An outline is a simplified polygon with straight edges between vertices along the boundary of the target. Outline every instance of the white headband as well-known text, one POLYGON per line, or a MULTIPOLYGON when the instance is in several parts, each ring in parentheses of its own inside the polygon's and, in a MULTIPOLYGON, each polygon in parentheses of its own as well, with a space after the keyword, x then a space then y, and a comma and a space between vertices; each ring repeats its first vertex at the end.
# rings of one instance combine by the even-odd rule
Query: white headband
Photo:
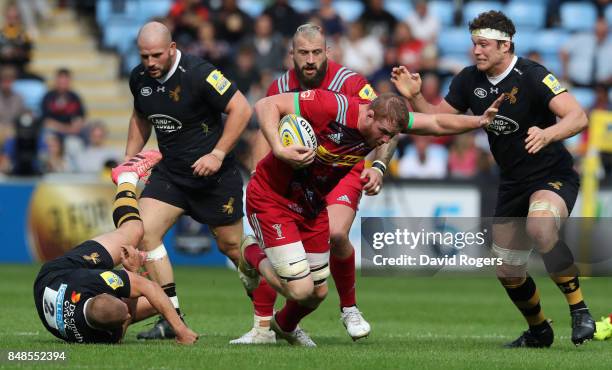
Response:
POLYGON ((490 39, 505 41, 511 41, 511 39, 510 35, 504 32, 494 29, 488 28, 484 28, 482 29, 476 29, 471 32, 472 36, 478 36, 490 39))

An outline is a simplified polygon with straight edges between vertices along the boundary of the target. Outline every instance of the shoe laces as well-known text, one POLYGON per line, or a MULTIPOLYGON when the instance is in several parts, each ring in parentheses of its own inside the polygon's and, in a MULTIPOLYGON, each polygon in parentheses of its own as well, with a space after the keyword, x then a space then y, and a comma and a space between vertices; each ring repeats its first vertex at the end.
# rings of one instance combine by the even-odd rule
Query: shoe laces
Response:
POLYGON ((313 341, 309 337, 304 330, 298 327, 295 330, 293 333, 294 337, 300 342, 305 343, 309 343, 313 341))
POLYGON ((356 325, 360 325, 362 321, 362 315, 361 313, 358 309, 355 308, 351 309, 347 309, 343 311, 343 317, 344 319, 352 324, 356 325))

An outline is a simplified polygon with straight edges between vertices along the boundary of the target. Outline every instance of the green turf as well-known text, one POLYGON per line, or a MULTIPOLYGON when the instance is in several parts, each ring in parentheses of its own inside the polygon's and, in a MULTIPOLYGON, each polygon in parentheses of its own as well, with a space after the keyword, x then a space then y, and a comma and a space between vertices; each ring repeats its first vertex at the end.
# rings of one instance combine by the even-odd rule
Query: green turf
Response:
MULTIPOLYGON (((545 278, 537 279, 543 298, 545 313, 555 321, 556 343, 548 350, 503 350, 500 345, 515 338, 524 328, 524 324, 496 280, 481 278, 451 278, 365 277, 358 280, 358 298, 361 309, 372 325, 372 336, 353 344, 339 321, 338 300, 335 290, 318 310, 302 323, 318 345, 317 349, 292 348, 285 343, 269 346, 229 346, 227 342, 248 330, 252 322, 250 305, 234 273, 228 270, 196 268, 176 268, 176 277, 178 292, 188 325, 203 334, 196 346, 182 347, 169 342, 138 342, 135 338, 136 332, 146 327, 146 322, 137 324, 128 331, 125 343, 113 346, 95 345, 68 345, 60 342, 43 328, 35 311, 31 289, 38 267, 22 265, 0 265, 0 349, 23 350, 67 350, 68 361, 64 363, 14 363, 0 362, 0 367, 66 367, 88 369, 263 369, 479 369, 612 369, 612 342, 593 342, 576 349, 570 342, 569 318, 564 300, 553 284, 545 278)), ((593 314, 599 316, 612 311, 611 279, 586 279, 582 284, 593 314)))

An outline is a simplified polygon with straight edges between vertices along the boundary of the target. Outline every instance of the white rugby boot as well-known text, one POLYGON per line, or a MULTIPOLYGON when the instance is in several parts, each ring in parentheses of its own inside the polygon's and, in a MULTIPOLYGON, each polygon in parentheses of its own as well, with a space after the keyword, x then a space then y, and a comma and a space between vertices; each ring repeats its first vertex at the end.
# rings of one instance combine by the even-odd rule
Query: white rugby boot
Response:
POLYGON ((341 320, 347 331, 350 337, 355 341, 362 338, 367 337, 370 333, 371 329, 370 325, 363 317, 361 313, 355 305, 350 307, 343 307, 341 310, 341 320))
POLYGON ((270 327, 276 334, 278 336, 286 340, 290 344, 296 346, 312 347, 316 347, 316 343, 311 339, 307 333, 298 326, 291 332, 286 332, 281 329, 275 319, 273 316, 270 327))
POLYGON ((233 344, 272 344, 276 343, 276 337, 275 333, 271 330, 269 326, 264 327, 260 325, 260 321, 269 321, 272 317, 260 317, 256 315, 254 317, 254 325, 252 329, 240 337, 232 340, 228 343, 233 344))

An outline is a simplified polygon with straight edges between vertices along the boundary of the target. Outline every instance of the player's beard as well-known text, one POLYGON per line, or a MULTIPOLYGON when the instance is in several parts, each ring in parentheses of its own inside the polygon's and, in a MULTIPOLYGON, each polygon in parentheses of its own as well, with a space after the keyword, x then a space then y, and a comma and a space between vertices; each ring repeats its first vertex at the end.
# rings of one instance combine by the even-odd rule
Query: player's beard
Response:
POLYGON ((316 73, 311 77, 306 76, 304 73, 306 66, 300 68, 294 60, 294 68, 297 74, 298 79, 304 87, 312 89, 319 88, 321 83, 325 77, 327 69, 327 59, 322 62, 320 68, 316 69, 316 73))

